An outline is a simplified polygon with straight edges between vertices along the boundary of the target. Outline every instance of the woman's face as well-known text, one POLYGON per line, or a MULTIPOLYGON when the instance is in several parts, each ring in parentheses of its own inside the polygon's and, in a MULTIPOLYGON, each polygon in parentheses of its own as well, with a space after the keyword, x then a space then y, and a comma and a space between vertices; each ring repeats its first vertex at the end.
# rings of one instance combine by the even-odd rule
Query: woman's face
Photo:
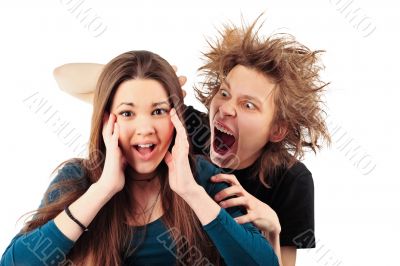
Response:
POLYGON ((157 81, 150 79, 135 79, 123 82, 118 88, 112 101, 111 112, 116 115, 118 124, 120 128, 119 145, 127 161, 134 171, 139 174, 148 174, 154 172, 164 157, 170 145, 174 132, 174 128, 169 116, 170 106, 167 93, 163 86, 157 81))
POLYGON ((219 90, 210 103, 210 113, 211 143, 210 156, 212 161, 219 166, 235 169, 241 169, 249 166, 255 162, 257 158, 261 155, 263 147, 266 145, 270 138, 271 131, 274 113, 274 105, 272 93, 274 85, 269 78, 254 70, 237 64, 228 74, 225 80, 221 85, 219 90))

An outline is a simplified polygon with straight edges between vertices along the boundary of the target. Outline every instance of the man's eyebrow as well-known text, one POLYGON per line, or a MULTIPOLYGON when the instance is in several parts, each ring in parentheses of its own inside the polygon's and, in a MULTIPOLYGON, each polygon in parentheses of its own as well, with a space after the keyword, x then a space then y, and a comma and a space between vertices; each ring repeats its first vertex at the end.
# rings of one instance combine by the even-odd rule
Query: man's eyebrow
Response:
POLYGON ((230 83, 225 79, 223 79, 221 85, 224 85, 222 84, 226 85, 226 86, 230 91, 231 88, 230 83))
POLYGON ((255 97, 248 95, 240 95, 240 98, 243 98, 249 100, 254 101, 261 105, 262 105, 262 101, 256 97, 255 97))
MULTIPOLYGON (((242 98, 254 101, 261 105, 262 103, 262 101, 256 97, 250 95, 244 94, 240 94, 239 97, 242 98)), ((223 79, 222 84, 227 85, 225 86, 229 89, 227 90, 231 90, 231 87, 229 82, 225 79, 223 79)))

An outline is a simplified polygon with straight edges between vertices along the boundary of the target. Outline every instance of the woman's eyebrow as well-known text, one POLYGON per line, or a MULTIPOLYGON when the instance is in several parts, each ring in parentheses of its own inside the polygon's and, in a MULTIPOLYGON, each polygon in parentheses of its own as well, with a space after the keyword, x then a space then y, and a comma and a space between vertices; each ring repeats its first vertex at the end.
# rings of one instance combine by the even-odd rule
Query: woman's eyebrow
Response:
MULTIPOLYGON (((169 106, 171 104, 166 100, 164 101, 156 102, 152 103, 152 107, 156 107, 157 106, 162 105, 164 104, 169 106)), ((123 105, 127 105, 133 107, 136 105, 132 102, 121 102, 117 107, 117 108, 123 105)))
POLYGON ((157 106, 162 105, 164 104, 169 106, 171 104, 167 101, 159 101, 161 102, 156 102, 152 104, 153 107, 157 106))
POLYGON ((117 108, 121 106, 122 105, 127 105, 133 107, 134 107, 134 103, 132 102, 121 102, 117 107, 117 108))

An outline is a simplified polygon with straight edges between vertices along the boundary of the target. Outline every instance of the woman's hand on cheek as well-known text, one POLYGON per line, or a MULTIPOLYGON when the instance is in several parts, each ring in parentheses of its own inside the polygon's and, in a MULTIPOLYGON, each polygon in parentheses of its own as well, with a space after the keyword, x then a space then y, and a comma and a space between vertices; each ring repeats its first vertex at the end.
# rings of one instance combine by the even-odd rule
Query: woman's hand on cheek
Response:
POLYGON ((108 115, 107 112, 104 116, 102 133, 104 142, 106 147, 106 151, 105 160, 103 171, 101 176, 97 183, 107 190, 114 194, 122 190, 125 184, 125 178, 124 171, 126 164, 126 160, 118 144, 120 129, 118 124, 116 121, 116 116, 113 114, 108 115))
POLYGON ((272 208, 249 193, 244 189, 234 175, 226 174, 217 174, 210 179, 214 182, 225 182, 230 184, 231 186, 218 192, 214 197, 215 201, 223 208, 238 206, 244 206, 248 213, 234 219, 240 224, 251 222, 261 230, 268 233, 279 234, 281 230, 281 228, 277 214, 272 208))
POLYGON ((164 159, 168 167, 169 171, 169 184, 172 190, 178 194, 182 197, 186 196, 198 186, 192 174, 188 158, 189 146, 185 129, 182 124, 177 115, 175 109, 171 109, 170 114, 171 120, 175 128, 176 132, 175 142, 171 154, 168 150, 164 159))

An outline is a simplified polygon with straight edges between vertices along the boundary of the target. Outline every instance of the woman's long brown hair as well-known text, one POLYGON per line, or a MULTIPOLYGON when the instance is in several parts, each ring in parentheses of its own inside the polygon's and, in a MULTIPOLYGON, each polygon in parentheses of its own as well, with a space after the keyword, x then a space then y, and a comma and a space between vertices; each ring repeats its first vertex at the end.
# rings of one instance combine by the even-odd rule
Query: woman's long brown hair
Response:
MULTIPOLYGON (((61 165, 70 164, 79 165, 84 173, 70 173, 75 178, 68 178, 50 186, 46 193, 42 207, 37 210, 33 218, 25 224, 21 232, 28 232, 44 224, 58 215, 65 207, 79 198, 88 188, 100 178, 104 164, 106 149, 102 136, 103 118, 104 112, 109 112, 112 100, 117 89, 122 82, 133 79, 151 79, 160 82, 168 93, 171 107, 175 108, 182 122, 183 95, 178 79, 172 67, 162 57, 147 51, 132 51, 119 55, 106 65, 99 79, 94 96, 93 109, 88 159, 72 159, 61 165), (54 201, 48 202, 49 195, 62 188, 62 192, 54 201)), ((104 265, 108 266, 121 265, 126 257, 135 252, 135 248, 131 243, 136 231, 126 223, 128 217, 135 212, 135 206, 130 205, 131 191, 125 186, 123 190, 116 194, 99 212, 89 226, 89 231, 85 232, 77 241, 67 258, 77 265, 104 265)), ((207 255, 207 259, 201 259, 205 265, 207 261, 218 264, 219 256, 204 231, 195 214, 185 201, 170 189, 167 176, 168 172, 166 164, 162 161, 157 170, 160 176, 162 205, 165 212, 162 219, 175 242, 175 249, 178 264, 194 263, 199 260, 199 250, 203 258, 207 255)), ((191 166, 194 173, 193 159, 189 156, 191 166)))

